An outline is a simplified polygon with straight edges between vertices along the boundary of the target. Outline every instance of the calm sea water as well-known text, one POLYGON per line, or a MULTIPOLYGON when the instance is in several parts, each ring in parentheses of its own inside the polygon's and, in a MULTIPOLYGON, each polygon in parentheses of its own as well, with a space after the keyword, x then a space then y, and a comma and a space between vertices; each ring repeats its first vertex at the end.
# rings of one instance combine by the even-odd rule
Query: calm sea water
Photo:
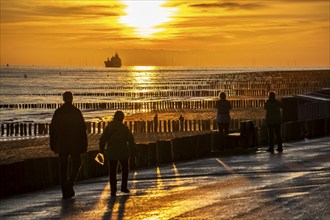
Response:
MULTIPOLYGON (((164 88, 164 85, 182 84, 187 85, 204 85, 208 83, 212 83, 213 78, 228 74, 239 74, 243 72, 258 72, 268 70, 279 70, 279 68, 215 68, 209 67, 205 68, 177 67, 154 67, 150 66, 142 67, 124 67, 118 69, 99 67, 7 67, 2 66, 0 70, 0 104, 45 103, 62 103, 62 99, 61 94, 65 91, 70 91, 81 94, 88 93, 97 93, 129 91, 138 92, 159 91, 164 88)), ((0 123, 15 122, 50 122, 54 109, 0 109, 0 123)), ((105 97, 107 96, 96 96, 92 95, 88 96, 79 95, 74 97, 74 102, 81 102, 88 103, 116 101, 142 101, 168 99, 198 99, 198 97, 145 97, 141 98, 117 96, 105 97)), ((108 110, 84 110, 83 115, 87 121, 112 115, 112 112, 108 110)), ((132 112, 126 111, 128 114, 132 112)))

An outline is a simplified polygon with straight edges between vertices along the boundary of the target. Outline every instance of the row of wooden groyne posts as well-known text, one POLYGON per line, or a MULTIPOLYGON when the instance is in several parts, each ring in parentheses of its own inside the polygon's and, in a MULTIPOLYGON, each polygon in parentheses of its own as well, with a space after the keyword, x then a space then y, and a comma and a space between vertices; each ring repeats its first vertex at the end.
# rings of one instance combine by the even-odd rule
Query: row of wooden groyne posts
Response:
MULTIPOLYGON (((199 120, 158 120, 156 124, 153 120, 149 121, 126 121, 124 122, 130 129, 133 133, 145 133, 166 132, 187 131, 185 132, 196 131, 209 131, 217 129, 217 125, 216 120, 212 119, 201 119, 199 120)), ((49 134, 49 123, 2 123, 0 126, 0 135, 3 137, 29 137, 47 135, 49 134)), ((102 133, 109 122, 86 122, 86 128, 88 134, 98 134, 102 133)), ((240 122, 245 119, 231 119, 230 130, 239 130, 240 122)), ((253 121, 258 127, 265 123, 263 119, 257 119, 253 121)))
MULTIPOLYGON (((257 127, 252 120, 245 120, 239 122, 239 128, 236 132, 228 134, 224 139, 220 137, 218 132, 214 131, 200 132, 199 134, 177 137, 170 139, 158 140, 151 143, 137 143, 138 154, 132 155, 130 161, 131 169, 136 169, 155 166, 161 166, 162 164, 175 163, 186 160, 190 160, 215 155, 252 152, 255 151, 257 146, 267 144, 267 131, 265 126, 257 127), (220 145, 221 140, 225 140, 225 145, 220 145)), ((1 181, 0 182, 0 197, 41 189, 59 184, 58 165, 58 157, 49 157, 30 159, 9 164, 0 164, 1 181)), ((312 119, 314 120, 289 122, 283 124, 283 141, 300 140, 307 137, 309 138, 327 135, 330 135, 330 119, 312 119)), ((82 180, 92 178, 108 175, 108 167, 98 164, 94 159, 99 151, 95 150, 91 150, 82 156, 83 160, 83 164, 78 180, 82 180)))
MULTIPOLYGON (((250 89, 231 89, 224 87, 223 89, 209 90, 174 90, 162 91, 134 92, 130 91, 120 92, 88 92, 84 93, 74 92, 74 96, 103 97, 122 97, 133 98, 134 100, 122 101, 88 102, 84 102, 74 103, 75 106, 82 110, 99 109, 122 109, 138 111, 166 110, 169 109, 209 109, 214 108, 215 102, 220 92, 225 92, 233 108, 256 107, 262 107, 267 99, 269 91, 275 91, 278 97, 292 95, 307 93, 319 90, 324 87, 320 85, 315 87, 285 88, 250 89), (162 99, 144 101, 143 98, 149 98, 151 97, 160 98, 162 99), (171 100, 161 100, 165 97, 171 97, 171 100), (190 100, 181 100, 183 99, 192 99, 190 100), (134 101, 136 99, 140 101, 134 101)), ((0 109, 55 109, 61 106, 63 103, 2 103, 0 105, 0 109)), ((30 96, 61 96, 62 94, 57 93, 55 94, 30 94, 30 96)), ((328 82, 323 82, 321 85, 330 86, 330 81, 328 82)), ((12 94, 16 96, 20 94, 12 94)), ((28 94, 24 94, 25 97, 28 94)))
MULTIPOLYGON (((135 97, 140 95, 156 97, 163 96, 204 96, 212 96, 220 91, 227 91, 229 96, 250 95, 262 94, 265 95, 270 90, 275 90, 280 95, 299 94, 309 92, 310 90, 322 88, 329 86, 330 80, 328 76, 330 70, 319 70, 318 72, 300 71, 296 71, 299 74, 294 74, 295 71, 273 72, 261 73, 220 74, 202 75, 197 75, 191 78, 171 78, 161 81, 157 81, 150 83, 126 83, 121 85, 111 86, 101 86, 79 87, 73 87, 72 90, 77 91, 83 90, 98 91, 112 91, 114 92, 80 93, 76 93, 76 95, 97 96, 126 96, 135 97)), ((41 95, 61 95, 59 94, 38 94, 41 95)))
MULTIPOLYGON (((155 90, 155 89, 148 91, 143 89, 143 87, 135 90, 116 90, 109 92, 107 89, 107 92, 100 91, 96 92, 74 92, 73 94, 74 96, 95 97, 117 97, 140 98, 168 97, 217 97, 219 94, 219 92, 225 92, 228 97, 232 97, 233 99, 244 96, 253 96, 251 97, 268 96, 269 91, 273 91, 280 96, 290 95, 295 94, 301 94, 310 92, 318 90, 325 87, 326 86, 308 87, 301 87, 277 88, 271 87, 259 89, 250 89, 238 88, 234 89, 225 87, 221 89, 197 89, 185 90, 176 88, 165 90, 155 90)), ((12 94, 18 96, 60 96, 63 94, 57 93, 50 93, 46 94, 12 94)), ((321 83, 329 86, 330 82, 328 83, 321 83)))
MULTIPOLYGON (((82 110, 108 110, 119 109, 141 111, 163 110, 180 109, 213 109, 215 105, 216 99, 212 99, 208 100, 190 100, 186 101, 176 100, 150 101, 145 101, 133 102, 129 101, 125 102, 108 102, 86 103, 72 103, 77 107, 82 110)), ((55 109, 63 105, 63 103, 47 103, 41 104, 0 104, 0 109, 55 109)), ((257 107, 263 107, 267 97, 261 97, 263 98, 229 99, 233 108, 257 107)))
MULTIPOLYGON (((329 87, 330 83, 329 74, 330 70, 319 70, 317 71, 268 71, 266 74, 262 72, 250 72, 235 74, 223 74, 197 75, 189 79, 185 78, 172 78, 162 81, 158 81, 150 83, 126 83, 121 85, 111 86, 94 86, 71 88, 75 96, 87 96, 124 97, 142 98, 147 97, 216 97, 220 91, 225 91, 228 97, 253 96, 267 96, 269 91, 275 91, 277 95, 282 96, 300 94, 316 91, 322 88, 329 87), (77 92, 79 91, 93 91, 91 92, 77 92)), ((9 94, 18 96, 22 95, 39 96, 61 96, 63 93, 53 93, 40 94, 36 93, 30 94, 9 94)))

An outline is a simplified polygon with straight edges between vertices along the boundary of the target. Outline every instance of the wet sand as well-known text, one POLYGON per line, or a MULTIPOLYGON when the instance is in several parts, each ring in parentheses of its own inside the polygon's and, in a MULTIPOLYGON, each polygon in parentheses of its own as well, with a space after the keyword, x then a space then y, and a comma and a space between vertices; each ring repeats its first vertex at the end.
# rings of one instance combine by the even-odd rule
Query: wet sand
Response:
MULTIPOLYGON (((10 139, 4 141, 0 141, 0 164, 6 164, 33 158, 48 157, 54 157, 56 156, 49 148, 49 137, 40 137, 38 138, 10 139)), ((177 120, 181 114, 186 120, 209 119, 214 119, 216 114, 216 110, 206 110, 176 111, 161 111, 145 113, 139 113, 126 116, 125 120, 129 121, 140 120, 153 120, 154 115, 158 114, 158 120, 177 120)), ((138 143, 144 143, 155 142, 160 139, 166 139, 199 133, 202 132, 171 132, 169 133, 156 133, 150 134, 138 133, 134 134, 135 140, 138 143)), ((238 108, 231 111, 231 117, 235 119, 255 119, 264 118, 265 111, 261 108, 238 108)), ((88 151, 93 150, 98 150, 98 145, 100 134, 88 134, 88 151)))

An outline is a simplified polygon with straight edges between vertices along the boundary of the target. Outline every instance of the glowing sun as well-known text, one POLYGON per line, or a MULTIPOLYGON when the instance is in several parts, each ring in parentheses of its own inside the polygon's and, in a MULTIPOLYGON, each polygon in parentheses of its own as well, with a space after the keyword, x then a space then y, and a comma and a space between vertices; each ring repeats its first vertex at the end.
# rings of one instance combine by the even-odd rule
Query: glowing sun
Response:
POLYGON ((125 15, 120 18, 120 22, 127 26, 135 28, 135 33, 143 37, 147 37, 152 35, 155 33, 163 31, 164 29, 158 26, 162 24, 168 22, 172 20, 171 16, 176 9, 163 7, 164 3, 168 0, 121 0, 126 6, 125 11, 126 15, 125 15))

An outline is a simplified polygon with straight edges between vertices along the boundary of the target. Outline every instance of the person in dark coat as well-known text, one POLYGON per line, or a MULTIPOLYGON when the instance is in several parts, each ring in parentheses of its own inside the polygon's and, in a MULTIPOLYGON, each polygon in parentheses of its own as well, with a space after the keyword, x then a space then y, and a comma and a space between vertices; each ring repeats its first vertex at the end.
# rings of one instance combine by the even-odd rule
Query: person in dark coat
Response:
POLYGON ((222 91, 219 95, 219 97, 220 99, 216 101, 215 107, 217 110, 217 122, 221 140, 221 144, 224 145, 224 136, 228 134, 229 133, 230 115, 231 106, 229 101, 226 98, 226 94, 223 92, 222 91))
POLYGON ((270 92, 269 94, 269 98, 265 103, 264 108, 266 111, 266 123, 268 131, 269 137, 269 148, 266 150, 269 152, 274 152, 274 132, 277 138, 278 146, 277 151, 282 153, 283 149, 282 143, 281 128, 281 121, 282 121, 281 117, 281 113, 280 109, 282 108, 282 104, 275 97, 275 92, 270 92))
POLYGON ((153 119, 154 128, 154 132, 158 132, 158 114, 155 114, 154 118, 153 119))
POLYGON ((118 162, 120 162, 122 170, 121 192, 128 193, 130 192, 127 187, 129 168, 128 162, 131 153, 133 153, 135 147, 134 138, 131 132, 127 126, 123 123, 124 117, 124 113, 121 111, 116 111, 113 119, 108 125, 105 129, 100 139, 99 145, 100 147, 100 151, 104 153, 105 158, 108 162, 109 170, 109 176, 111 192, 111 196, 116 196, 117 188, 117 170, 118 162))
POLYGON ((72 93, 67 91, 63 95, 64 104, 62 106, 55 110, 50 126, 50 147, 52 151, 59 155, 59 169, 60 181, 63 197, 63 199, 72 198, 75 194, 73 188, 74 183, 79 172, 81 164, 81 159, 80 155, 87 152, 87 138, 86 127, 84 119, 80 110, 72 105, 73 97, 72 93), (71 158, 71 166, 70 173, 68 173, 69 157, 71 158))
POLYGON ((179 118, 180 126, 180 131, 183 131, 184 129, 184 116, 183 118, 182 113, 179 118))

